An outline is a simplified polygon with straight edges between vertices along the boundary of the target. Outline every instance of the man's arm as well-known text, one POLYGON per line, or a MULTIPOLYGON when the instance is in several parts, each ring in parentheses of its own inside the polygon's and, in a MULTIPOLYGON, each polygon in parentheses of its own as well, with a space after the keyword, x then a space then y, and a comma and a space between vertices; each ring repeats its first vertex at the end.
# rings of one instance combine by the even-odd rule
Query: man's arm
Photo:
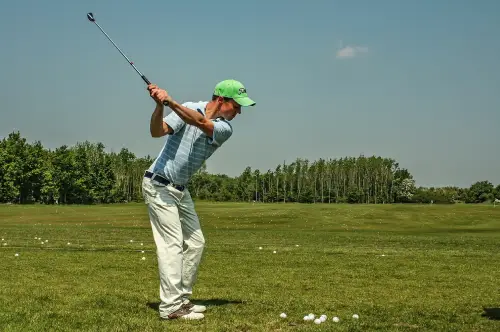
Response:
POLYGON ((151 117, 150 126, 150 132, 152 137, 161 137, 171 133, 174 131, 167 124, 163 119, 165 117, 163 116, 164 110, 164 105, 158 102, 153 113, 151 117))
POLYGON ((153 131, 155 135, 164 135, 170 132, 169 128, 160 127, 161 120, 163 115, 163 101, 167 100, 169 106, 181 120, 188 124, 193 125, 201 129, 207 136, 212 137, 213 133, 214 124, 212 120, 206 118, 201 114, 196 111, 178 103, 171 98, 165 90, 159 88, 153 84, 147 86, 151 96, 156 102, 157 106, 151 120, 153 131))
POLYGON ((214 129, 214 125, 213 121, 209 119, 204 117, 203 115, 196 111, 182 105, 171 99, 168 99, 169 106, 182 120, 188 124, 193 125, 201 129, 207 136, 212 137, 214 129))

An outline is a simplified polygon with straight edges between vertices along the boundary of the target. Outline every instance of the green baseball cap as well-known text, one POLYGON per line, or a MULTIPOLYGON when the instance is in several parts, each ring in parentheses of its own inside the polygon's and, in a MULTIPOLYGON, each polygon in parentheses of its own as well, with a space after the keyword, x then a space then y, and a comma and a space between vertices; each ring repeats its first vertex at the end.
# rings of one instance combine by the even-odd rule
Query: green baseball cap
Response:
POLYGON ((220 82, 216 85, 213 94, 217 96, 225 97, 234 99, 239 105, 244 106, 253 106, 256 104, 253 100, 248 97, 246 89, 242 83, 238 81, 232 79, 228 79, 220 82))

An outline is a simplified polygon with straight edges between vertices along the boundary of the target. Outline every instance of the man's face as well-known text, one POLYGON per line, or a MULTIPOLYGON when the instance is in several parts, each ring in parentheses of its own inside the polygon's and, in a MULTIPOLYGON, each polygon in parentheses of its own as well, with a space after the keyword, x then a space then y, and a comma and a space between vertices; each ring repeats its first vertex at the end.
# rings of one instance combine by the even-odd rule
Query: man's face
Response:
POLYGON ((241 105, 240 105, 233 100, 228 100, 230 101, 224 101, 221 106, 219 113, 219 114, 227 120, 230 121, 234 118, 235 118, 237 114, 241 114, 241 105))

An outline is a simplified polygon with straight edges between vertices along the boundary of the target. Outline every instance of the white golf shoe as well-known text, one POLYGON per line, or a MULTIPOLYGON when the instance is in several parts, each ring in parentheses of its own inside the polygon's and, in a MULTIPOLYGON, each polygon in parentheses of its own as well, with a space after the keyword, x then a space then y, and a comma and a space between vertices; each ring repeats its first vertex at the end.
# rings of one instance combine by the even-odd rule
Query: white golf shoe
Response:
POLYGON ((201 305, 197 305, 188 301, 183 304, 182 308, 185 308, 192 312, 197 313, 201 313, 206 311, 206 306, 201 305))
POLYGON ((188 309, 184 307, 182 307, 170 314, 166 317, 162 317, 163 319, 170 320, 177 319, 196 320, 203 319, 204 315, 201 313, 197 313, 188 309))

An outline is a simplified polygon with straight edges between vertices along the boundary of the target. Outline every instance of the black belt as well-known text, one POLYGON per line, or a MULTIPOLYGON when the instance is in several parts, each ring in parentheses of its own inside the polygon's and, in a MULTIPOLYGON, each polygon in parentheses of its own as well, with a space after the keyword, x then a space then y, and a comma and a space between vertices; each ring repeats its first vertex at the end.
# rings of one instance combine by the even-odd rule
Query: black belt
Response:
POLYGON ((153 172, 146 171, 144 176, 148 178, 150 178, 161 183, 165 185, 171 185, 175 188, 180 191, 184 191, 185 190, 185 186, 183 185, 178 185, 174 184, 170 181, 161 175, 152 173, 153 172))

